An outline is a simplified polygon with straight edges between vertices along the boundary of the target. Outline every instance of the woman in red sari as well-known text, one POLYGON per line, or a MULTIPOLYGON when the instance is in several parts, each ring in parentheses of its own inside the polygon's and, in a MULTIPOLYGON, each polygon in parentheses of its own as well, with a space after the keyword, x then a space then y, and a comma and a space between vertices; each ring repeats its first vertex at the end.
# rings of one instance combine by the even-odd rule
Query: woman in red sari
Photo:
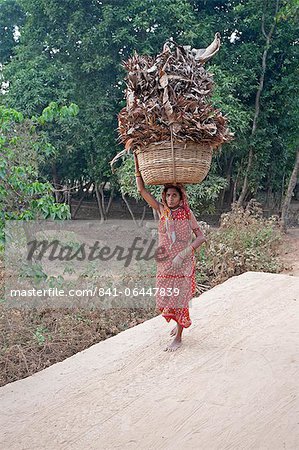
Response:
POLYGON ((157 201, 145 188, 143 180, 139 171, 138 162, 135 155, 136 177, 136 182, 138 190, 146 202, 159 213, 159 247, 163 247, 166 252, 162 260, 157 261, 156 285, 157 289, 156 300, 157 307, 168 323, 172 318, 177 324, 171 332, 175 339, 166 347, 165 351, 174 351, 181 346, 183 329, 188 327, 192 324, 189 314, 189 301, 195 296, 195 260, 194 251, 206 240, 188 203, 185 188, 181 185, 166 185, 162 193, 162 202, 157 201), (192 232, 196 237, 192 243, 192 232))

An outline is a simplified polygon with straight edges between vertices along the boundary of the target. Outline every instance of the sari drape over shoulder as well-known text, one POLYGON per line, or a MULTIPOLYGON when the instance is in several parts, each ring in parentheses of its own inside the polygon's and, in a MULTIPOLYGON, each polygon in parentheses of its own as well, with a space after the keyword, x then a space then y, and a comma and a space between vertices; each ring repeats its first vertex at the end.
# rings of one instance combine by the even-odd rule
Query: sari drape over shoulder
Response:
POLYGON ((179 207, 174 210, 170 210, 166 205, 166 199, 162 197, 164 208, 163 214, 160 216, 158 229, 159 239, 159 247, 164 247, 165 257, 162 261, 157 261, 156 288, 157 288, 156 299, 156 304, 163 317, 169 322, 172 319, 185 328, 189 327, 192 324, 189 313, 189 303, 196 293, 195 268, 196 263, 195 258, 194 251, 188 256, 184 258, 181 268, 173 268, 172 262, 179 252, 183 250, 191 244, 193 231, 200 228, 189 206, 184 188, 179 186, 182 192, 183 197, 179 207))

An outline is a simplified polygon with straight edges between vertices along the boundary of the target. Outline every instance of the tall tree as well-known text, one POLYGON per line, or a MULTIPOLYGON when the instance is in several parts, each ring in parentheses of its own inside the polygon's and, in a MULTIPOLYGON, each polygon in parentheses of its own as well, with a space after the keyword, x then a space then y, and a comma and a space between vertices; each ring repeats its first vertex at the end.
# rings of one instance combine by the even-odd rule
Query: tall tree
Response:
POLYGON ((289 181, 288 186, 287 192, 285 196, 282 208, 281 222, 283 230, 285 231, 287 230, 288 220, 290 205, 294 189, 298 181, 299 167, 299 149, 297 149, 297 151, 294 165, 292 173, 289 181))
MULTIPOLYGON (((276 17, 278 12, 279 6, 279 0, 276 0, 275 5, 275 9, 273 13, 273 18, 272 23, 270 29, 266 31, 266 14, 264 11, 262 14, 261 27, 261 31, 265 39, 265 44, 263 53, 262 57, 261 70, 258 87, 255 98, 255 108, 252 126, 250 136, 248 160, 244 175, 244 179, 242 188, 241 193, 238 200, 238 206, 242 206, 244 202, 248 189, 248 179, 249 173, 252 167, 254 154, 254 150, 253 141, 256 133, 257 127, 260 111, 260 105, 261 97, 263 90, 264 86, 264 82, 267 64, 267 58, 276 24, 276 17)), ((265 7, 268 8, 267 2, 264 2, 265 7)))
MULTIPOLYGON (((58 150, 44 169, 51 181, 55 175, 56 183, 72 182, 94 182, 100 189, 111 177, 109 161, 119 150, 117 142, 117 114, 123 105, 124 74, 120 63, 136 50, 140 53, 151 54, 159 52, 165 40, 172 37, 178 42, 199 48, 207 45, 216 31, 222 34, 222 47, 210 66, 216 82, 213 100, 230 118, 230 126, 235 133, 235 142, 223 147, 216 157, 215 174, 227 179, 228 190, 221 195, 229 202, 234 195, 241 194, 241 186, 245 184, 245 200, 262 191, 281 192, 281 172, 287 178, 292 169, 290 161, 294 151, 286 141, 286 131, 282 115, 278 113, 286 94, 293 96, 292 86, 287 86, 286 67, 294 74, 298 47, 296 43, 296 26, 289 19, 275 24, 269 49, 262 31, 262 14, 266 36, 274 25, 275 3, 264 0, 166 0, 162 2, 155 0, 90 1, 18 0, 25 22, 19 27, 21 35, 17 46, 9 47, 14 56, 7 59, 3 72, 5 80, 9 81, 9 92, 2 97, 2 102, 19 109, 27 115, 38 114, 53 100, 61 105, 68 102, 75 102, 81 108, 78 117, 70 124, 48 126, 48 138, 58 150), (261 63, 263 52, 267 63, 263 70, 261 63), (262 86, 261 95, 257 97, 258 87, 262 86), (260 111, 255 115, 257 103, 260 111)), ((2 0, 7 6, 14 4, 13 0, 2 0)), ((282 13, 288 5, 282 1, 282 13)))

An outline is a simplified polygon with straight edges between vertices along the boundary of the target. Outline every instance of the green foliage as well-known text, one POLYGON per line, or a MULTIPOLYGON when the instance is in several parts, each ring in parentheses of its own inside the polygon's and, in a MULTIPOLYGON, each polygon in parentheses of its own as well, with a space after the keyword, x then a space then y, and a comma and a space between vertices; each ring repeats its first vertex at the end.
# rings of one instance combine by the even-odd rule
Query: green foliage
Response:
POLYGON ((66 120, 66 115, 71 116, 77 113, 76 105, 58 108, 56 104, 51 104, 47 110, 39 117, 32 120, 24 119, 23 115, 14 110, 0 106, 0 129, 1 133, 0 148, 0 195, 1 201, 0 230, 0 241, 2 246, 4 236, 4 220, 63 219, 71 218, 68 205, 55 203, 52 184, 41 179, 38 172, 39 166, 49 154, 49 147, 52 152, 52 147, 44 141, 43 136, 40 141, 36 129, 48 121, 54 120, 55 115, 66 120))
POLYGON ((195 214, 199 215, 203 213, 207 214, 211 214, 215 212, 215 203, 217 200, 221 191, 227 186, 227 181, 223 178, 214 174, 209 174, 205 180, 201 184, 191 185, 187 185, 186 191, 188 196, 189 202, 191 208, 195 214))
POLYGON ((43 125, 47 123, 55 121, 60 122, 71 119, 77 115, 79 111, 79 109, 77 105, 73 103, 70 104, 70 106, 65 106, 59 107, 56 102, 51 102, 42 112, 41 116, 37 118, 38 124, 43 125))
MULTIPOLYGON (((279 14, 275 17, 275 2, 268 0, 211 0, 169 0, 161 1, 129 0, 100 2, 79 0, 72 2, 29 0, 2 0, 0 4, 0 60, 4 65, 1 75, 2 80, 9 83, 9 89, 1 98, 1 103, 20 111, 26 116, 43 116, 42 122, 44 141, 48 143, 48 159, 40 168, 40 173, 49 181, 74 183, 78 180, 112 181, 109 162, 119 150, 117 143, 117 114, 125 104, 123 96, 125 73, 120 63, 136 50, 143 54, 155 54, 161 51, 163 43, 172 36, 179 43, 201 48, 209 44, 215 32, 219 31, 222 36, 221 50, 213 59, 210 68, 214 75, 216 85, 212 100, 229 118, 231 128, 235 133, 235 139, 230 145, 224 145, 217 158, 217 170, 213 175, 227 179, 231 185, 238 179, 237 194, 240 190, 250 146, 254 145, 255 156, 249 178, 250 196, 259 190, 281 192, 281 178, 288 179, 298 140, 298 43, 297 39, 298 0, 281 0, 279 14), (275 27, 266 62, 267 67, 261 100, 257 134, 252 143, 250 137, 255 107, 255 99, 261 72, 262 57, 266 42, 261 28, 263 16, 266 34, 275 22, 275 27), (53 102, 60 105, 74 103, 81 109, 73 120, 51 120, 53 110, 46 107, 53 102), (17 26, 21 33, 19 39, 13 38, 17 26)), ((61 118, 70 111, 61 108, 61 118)), ((128 195, 137 196, 131 187, 128 195)))
POLYGON ((278 14, 277 19, 278 20, 286 20, 290 19, 296 23, 298 24, 299 20, 299 0, 283 0, 283 4, 278 14))
MULTIPOLYGON (((235 131, 235 141, 228 146, 223 145, 223 150, 218 159, 218 174, 227 177, 232 182, 238 178, 237 193, 240 191, 247 161, 248 150, 251 144, 254 149, 254 157, 253 166, 249 174, 249 195, 254 195, 258 191, 272 191, 280 195, 282 178, 292 170, 290 162, 294 159, 295 148, 298 142, 298 100, 298 72, 298 48, 295 16, 297 0, 280 2, 279 18, 281 12, 286 20, 278 20, 275 16, 275 3, 268 0, 249 1, 237 0, 232 2, 218 1, 207 2, 201 0, 192 2, 198 9, 198 25, 201 19, 208 24, 213 23, 215 30, 220 31, 222 36, 222 48, 213 62, 212 70, 215 74, 216 88, 213 101, 229 116, 231 128, 235 131), (262 31, 262 22, 264 16, 264 32, 268 33, 274 23, 275 27, 266 61, 266 70, 264 84, 260 102, 260 112, 257 127, 257 135, 252 143, 250 135, 255 108, 255 99, 262 68, 262 56, 266 45, 266 41, 262 31), (289 8, 293 12, 284 14, 289 8)), ((205 30, 198 28, 198 39, 202 39, 205 30)))
POLYGON ((189 2, 185 0, 167 0, 163 3, 154 0, 145 6, 142 0, 127 0, 119 2, 86 2, 82 0, 62 4, 57 0, 42 1, 32 0, 19 0, 27 20, 21 29, 21 40, 15 51, 15 56, 4 69, 4 79, 9 81, 9 90, 4 99, 7 105, 22 111, 27 115, 38 114, 52 101, 62 104, 72 101, 80 107, 79 119, 75 128, 64 129, 64 133, 57 131, 57 125, 48 131, 47 139, 57 150, 51 165, 45 166, 44 172, 51 180, 53 171, 61 184, 67 180, 89 179, 106 182, 111 176, 109 162, 117 151, 116 117, 123 103, 124 72, 120 62, 136 49, 142 53, 157 52, 170 36, 180 39, 191 30, 194 23, 194 16, 189 2), (70 153, 64 152, 69 146, 74 147, 70 153))
POLYGON ((17 45, 17 36, 16 32, 19 27, 23 25, 25 18, 24 13, 21 8, 19 4, 16 0, 1 0, 0 3, 0 63, 2 64, 8 61, 12 55, 14 47, 17 45))
MULTIPOLYGON (((229 119, 229 126, 231 131, 235 133, 238 142, 240 134, 241 135, 249 132, 249 125, 252 114, 247 105, 243 103, 238 97, 238 93, 240 88, 239 83, 246 83, 246 76, 241 77, 231 73, 222 70, 219 66, 213 65, 209 69, 214 75, 215 88, 213 92, 212 101, 214 107, 221 109, 224 115, 227 115, 229 119)), ((234 142, 229 145, 237 145, 234 142)))
POLYGON ((41 325, 38 325, 34 333, 34 338, 37 342, 39 346, 43 346, 46 340, 51 340, 52 338, 51 334, 49 332, 48 328, 45 327, 41 325))
POLYGON ((35 282, 33 283, 39 283, 47 279, 47 275, 44 271, 43 266, 39 263, 34 263, 30 262, 23 265, 22 266, 20 272, 20 278, 29 278, 35 282))

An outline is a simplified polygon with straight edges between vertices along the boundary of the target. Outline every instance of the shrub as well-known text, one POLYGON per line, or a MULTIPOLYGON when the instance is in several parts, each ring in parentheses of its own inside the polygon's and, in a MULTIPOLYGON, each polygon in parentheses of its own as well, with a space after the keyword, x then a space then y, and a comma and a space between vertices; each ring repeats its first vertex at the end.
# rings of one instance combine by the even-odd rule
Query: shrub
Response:
POLYGON ((208 238, 208 242, 201 249, 198 255, 198 271, 197 280, 198 284, 207 284, 212 287, 220 283, 233 276, 241 274, 247 271, 256 271, 276 273, 281 271, 283 267, 277 258, 278 254, 278 249, 281 238, 281 233, 278 224, 278 218, 274 216, 268 219, 263 218, 261 206, 253 199, 245 209, 234 205, 229 213, 222 214, 220 228, 216 230, 207 230, 206 234, 208 238))

